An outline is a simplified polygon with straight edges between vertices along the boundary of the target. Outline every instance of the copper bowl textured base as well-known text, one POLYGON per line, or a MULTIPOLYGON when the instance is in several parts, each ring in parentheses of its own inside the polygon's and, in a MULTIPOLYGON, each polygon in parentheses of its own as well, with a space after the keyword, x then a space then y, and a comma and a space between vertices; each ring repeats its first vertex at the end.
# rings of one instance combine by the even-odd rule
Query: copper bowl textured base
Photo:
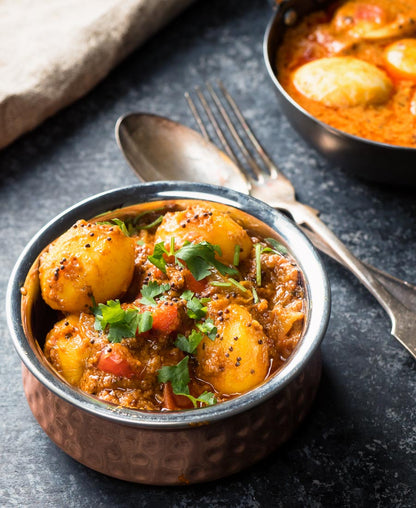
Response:
POLYGON ((81 410, 55 395, 42 384, 23 366, 23 384, 28 403, 37 421, 53 442, 73 458, 92 469, 110 476, 129 481, 157 485, 188 484, 213 480, 235 473, 265 457, 288 439, 306 416, 314 399, 320 379, 321 367, 319 351, 311 359, 303 372, 280 392, 255 408, 221 421, 203 424, 191 428, 167 430, 143 429, 138 433, 136 428, 107 421, 81 410))

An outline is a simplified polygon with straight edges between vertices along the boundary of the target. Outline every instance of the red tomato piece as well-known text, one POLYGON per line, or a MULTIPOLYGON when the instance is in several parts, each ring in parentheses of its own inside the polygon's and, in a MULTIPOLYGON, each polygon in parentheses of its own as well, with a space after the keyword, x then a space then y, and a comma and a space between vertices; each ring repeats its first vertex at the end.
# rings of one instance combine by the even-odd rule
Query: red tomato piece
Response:
POLYGON ((132 367, 127 360, 123 358, 118 352, 111 352, 103 351, 100 356, 98 362, 97 367, 101 370, 108 373, 113 374, 119 377, 124 377, 130 379, 136 376, 136 374, 132 367))
POLYGON ((200 293, 204 291, 206 289, 207 285, 207 278, 197 281, 190 271, 186 271, 184 275, 186 285, 187 289, 188 289, 195 293, 200 293))
POLYGON ((189 409, 193 408, 192 402, 187 396, 174 394, 171 383, 168 382, 164 384, 163 393, 163 397, 164 401, 163 404, 165 409, 172 410, 185 409, 189 409))
POLYGON ((152 328, 157 331, 162 332, 166 334, 170 333, 178 329, 180 325, 180 318, 177 305, 169 303, 168 305, 165 305, 166 302, 161 302, 158 306, 150 309, 152 313, 153 317, 153 323, 152 328))

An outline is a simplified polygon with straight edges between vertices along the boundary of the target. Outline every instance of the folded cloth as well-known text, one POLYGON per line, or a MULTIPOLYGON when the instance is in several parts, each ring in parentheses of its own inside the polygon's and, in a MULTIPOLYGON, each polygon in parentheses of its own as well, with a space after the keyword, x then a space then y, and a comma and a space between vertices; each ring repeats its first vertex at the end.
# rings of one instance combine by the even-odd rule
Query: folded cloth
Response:
POLYGON ((194 0, 3 0, 0 3, 0 149, 22 134, 34 128, 47 118, 85 94, 99 82, 122 59, 194 0))

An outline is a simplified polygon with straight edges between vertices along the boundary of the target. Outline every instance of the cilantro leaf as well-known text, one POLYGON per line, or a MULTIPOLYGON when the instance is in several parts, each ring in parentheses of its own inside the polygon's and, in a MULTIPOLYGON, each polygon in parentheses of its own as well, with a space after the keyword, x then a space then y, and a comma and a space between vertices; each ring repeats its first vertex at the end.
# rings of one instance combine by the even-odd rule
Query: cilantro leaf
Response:
POLYGON ((166 262, 164 258, 164 254, 168 254, 168 252, 164 246, 164 242, 160 242, 156 244, 155 243, 153 254, 150 256, 148 256, 148 260, 158 268, 164 273, 166 273, 166 262))
POLYGON ((116 218, 114 218, 107 221, 98 222, 98 224, 101 224, 114 225, 118 226, 121 230, 126 236, 130 236, 132 232, 131 227, 129 229, 125 222, 120 219, 116 218))
POLYGON ((195 330, 192 331, 188 338, 183 335, 179 334, 174 344, 177 347, 183 351, 189 353, 193 353, 197 348, 199 344, 203 339, 203 335, 195 330))
POLYGON ((194 295, 194 292, 190 291, 192 290, 187 289, 182 293, 181 298, 182 298, 187 301, 191 300, 194 295))
POLYGON ((100 303, 92 309, 96 319, 94 326, 96 330, 103 331, 107 330, 108 336, 108 340, 113 343, 119 343, 124 338, 134 337, 137 331, 141 333, 151 329, 153 320, 150 312, 140 313, 137 308, 133 308, 123 309, 120 304, 119 300, 110 300, 105 304, 100 303))
POLYGON ((187 302, 187 315, 192 319, 196 320, 200 320, 205 317, 207 312, 207 307, 203 305, 206 301, 206 299, 199 299, 194 296, 189 300, 187 302))
POLYGON ((152 281, 147 285, 143 285, 141 291, 142 297, 140 302, 146 305, 156 306, 157 302, 153 299, 158 296, 159 296, 165 292, 170 290, 171 287, 169 283, 159 285, 156 281, 152 281))
POLYGON ((216 328, 212 319, 208 317, 204 322, 198 323, 196 323, 197 328, 211 340, 214 341, 216 337, 217 332, 217 328, 216 328))
POLYGON ((189 395, 189 389, 188 385, 190 380, 188 364, 189 362, 189 357, 185 356, 177 365, 169 366, 165 366, 158 370, 158 382, 164 383, 171 382, 172 388, 174 393, 176 394, 180 393, 185 395, 189 395))
POLYGON ((195 409, 197 406, 197 402, 201 402, 207 406, 214 405, 218 402, 217 401, 215 397, 215 395, 211 392, 204 391, 199 397, 195 397, 191 395, 188 393, 177 393, 177 395, 181 395, 185 396, 190 399, 195 409))
POLYGON ((211 244, 208 242, 204 241, 197 244, 188 243, 184 245, 176 252, 175 257, 185 262, 188 268, 197 281, 201 280, 211 273, 211 267, 215 268, 223 275, 238 275, 239 271, 234 268, 227 266, 215 258, 216 253, 221 254, 221 250, 219 246, 211 244))
POLYGON ((213 405, 214 405, 218 402, 217 401, 213 392, 204 391, 197 399, 196 397, 196 401, 204 403, 208 406, 213 405))

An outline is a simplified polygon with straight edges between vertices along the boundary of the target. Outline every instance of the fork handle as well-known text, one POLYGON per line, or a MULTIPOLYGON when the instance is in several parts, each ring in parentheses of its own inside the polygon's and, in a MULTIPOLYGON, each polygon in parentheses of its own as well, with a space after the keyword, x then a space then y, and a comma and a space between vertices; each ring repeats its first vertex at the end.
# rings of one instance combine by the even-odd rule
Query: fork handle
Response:
POLYGON ((321 220, 317 215, 314 210, 303 204, 297 202, 288 204, 286 208, 298 224, 303 224, 307 226, 325 242, 334 252, 339 259, 358 279, 373 295, 383 307, 389 316, 392 322, 392 333, 395 334, 396 322, 396 316, 400 313, 405 314, 409 313, 408 309, 396 298, 380 283, 372 272, 358 259, 353 255, 341 241, 321 220))

